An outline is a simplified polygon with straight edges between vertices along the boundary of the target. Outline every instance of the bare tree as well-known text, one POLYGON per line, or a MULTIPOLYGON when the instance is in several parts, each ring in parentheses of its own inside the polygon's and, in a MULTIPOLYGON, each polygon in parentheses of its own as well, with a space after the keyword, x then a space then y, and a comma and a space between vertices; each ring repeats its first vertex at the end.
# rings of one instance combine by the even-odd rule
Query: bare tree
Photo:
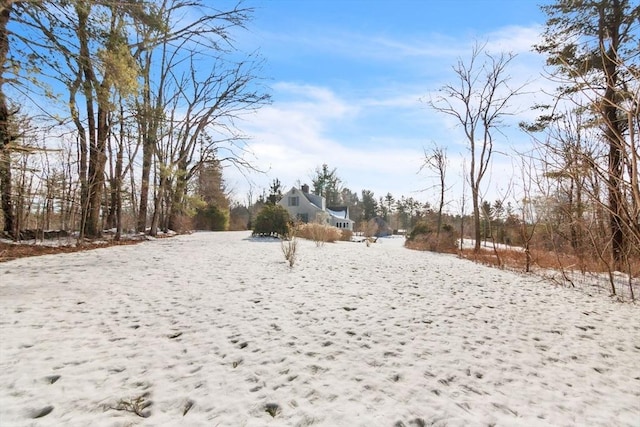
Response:
POLYGON ((467 202, 467 190, 466 161, 463 160, 462 177, 463 178, 462 185, 462 192, 460 202, 460 237, 459 248, 462 253, 464 246, 464 232, 465 228, 464 227, 466 210, 467 202))
MULTIPOLYGON (((125 101, 121 96, 119 99, 119 110, 118 115, 114 114, 114 124, 112 121, 112 129, 118 128, 117 132, 113 131, 110 138, 107 151, 109 162, 108 178, 109 188, 109 197, 108 212, 106 220, 107 228, 116 228, 114 240, 120 240, 123 230, 124 225, 123 220, 123 185, 125 178, 128 173, 132 174, 133 164, 132 158, 129 158, 125 164, 125 147, 129 147, 133 146, 135 151, 140 145, 130 142, 134 139, 131 134, 131 129, 134 125, 125 115, 125 101)), ((132 187, 129 191, 133 191, 132 187)))
POLYGON ((440 146, 435 143, 433 143, 429 150, 424 149, 424 160, 423 164, 420 168, 420 171, 428 169, 437 174, 438 184, 439 198, 437 220, 437 230, 436 234, 439 243, 439 239, 442 226, 442 216, 445 203, 446 181, 446 172, 448 163, 446 147, 440 146))
POLYGON ((9 145, 13 137, 11 136, 9 123, 10 119, 10 113, 7 99, 4 92, 5 74, 5 64, 7 60, 9 45, 7 26, 11 15, 13 0, 3 0, 0 3, 0 111, 0 183, 1 191, 0 198, 1 210, 4 224, 3 231, 11 235, 14 235, 14 215, 12 201, 12 191, 11 164, 10 149, 9 145))
POLYGON ((267 95, 261 95, 261 100, 250 99, 248 87, 258 82, 253 72, 259 68, 254 56, 234 64, 225 59, 225 55, 232 52, 236 53, 231 36, 231 29, 244 27, 253 9, 242 6, 240 2, 227 10, 218 10, 201 1, 160 0, 151 13, 152 19, 138 25, 138 51, 134 54, 140 63, 143 85, 137 104, 139 133, 142 145, 142 167, 137 229, 144 232, 148 219, 149 196, 152 169, 156 168, 154 203, 154 209, 151 221, 151 234, 155 234, 165 208, 174 211, 174 220, 180 213, 188 181, 197 173, 197 168, 191 169, 198 156, 206 163, 208 154, 201 151, 221 149, 223 138, 238 151, 219 154, 216 158, 242 168, 252 166, 242 160, 242 137, 235 131, 220 139, 213 137, 216 132, 211 132, 214 122, 218 130, 233 130, 233 120, 238 117, 243 109, 247 111, 268 100, 267 95), (184 108, 188 117, 178 117, 174 113, 184 108), (205 60, 210 74, 197 65, 205 60), (195 131, 193 138, 183 132, 195 131), (193 15, 196 19, 184 19, 193 15), (236 86, 230 83, 234 77, 236 86), (176 198, 171 203, 168 197, 176 198), (199 11, 195 16, 193 10, 199 11))
POLYGON ((536 170, 536 159, 530 155, 524 154, 520 154, 521 168, 521 187, 519 192, 522 196, 521 200, 515 201, 520 210, 519 233, 524 251, 525 257, 525 272, 531 272, 532 260, 531 244, 537 229, 543 217, 546 204, 534 199, 535 194, 541 195, 539 199, 546 200, 548 197, 548 189, 544 187, 544 182, 540 180, 536 170))
POLYGON ((174 97, 170 112, 171 119, 167 135, 165 147, 160 154, 165 162, 161 171, 170 179, 169 198, 169 228, 174 229, 180 228, 177 221, 186 213, 188 185, 203 165, 210 161, 230 162, 247 167, 251 167, 236 150, 242 150, 241 145, 244 137, 234 125, 239 116, 260 107, 269 100, 269 96, 261 92, 259 87, 254 85, 256 78, 255 71, 260 67, 260 61, 254 61, 250 59, 233 64, 221 59, 216 62, 208 74, 202 75, 199 71, 196 63, 192 61, 189 68, 181 76, 175 76, 174 83, 179 96, 174 97))
POLYGON ((510 100, 521 93, 522 87, 512 88, 507 69, 515 55, 502 53, 498 55, 487 53, 484 45, 476 44, 472 51, 470 60, 466 63, 461 60, 452 68, 457 78, 457 83, 446 85, 440 89, 440 95, 428 102, 429 106, 439 112, 452 117, 462 127, 466 137, 470 154, 469 173, 475 229, 475 250, 479 252, 481 239, 480 218, 481 213, 480 202, 481 185, 491 163, 496 135, 503 123, 503 119, 510 114, 510 100))

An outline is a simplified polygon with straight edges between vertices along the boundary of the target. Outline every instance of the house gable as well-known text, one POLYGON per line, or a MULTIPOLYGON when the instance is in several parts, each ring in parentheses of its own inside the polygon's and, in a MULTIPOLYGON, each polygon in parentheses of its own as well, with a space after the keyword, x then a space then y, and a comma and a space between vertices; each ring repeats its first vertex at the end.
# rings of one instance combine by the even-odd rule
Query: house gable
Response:
POLYGON ((284 194, 282 199, 277 203, 287 209, 292 219, 299 220, 305 222, 311 222, 315 221, 318 215, 323 213, 323 209, 307 197, 309 195, 294 187, 292 187, 288 192, 284 194))

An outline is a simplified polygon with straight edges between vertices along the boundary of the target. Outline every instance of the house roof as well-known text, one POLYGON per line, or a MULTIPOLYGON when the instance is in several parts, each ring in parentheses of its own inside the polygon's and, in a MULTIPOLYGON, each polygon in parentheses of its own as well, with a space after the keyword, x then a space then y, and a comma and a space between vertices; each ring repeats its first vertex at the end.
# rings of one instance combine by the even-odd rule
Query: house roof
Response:
POLYGON ((315 206, 320 209, 322 209, 322 200, 321 196, 318 196, 313 194, 298 190, 300 194, 304 195, 304 196, 309 202, 315 206))
POLYGON ((327 207, 326 210, 331 216, 342 219, 349 219, 348 216, 348 207, 346 206, 334 206, 332 207, 327 207))

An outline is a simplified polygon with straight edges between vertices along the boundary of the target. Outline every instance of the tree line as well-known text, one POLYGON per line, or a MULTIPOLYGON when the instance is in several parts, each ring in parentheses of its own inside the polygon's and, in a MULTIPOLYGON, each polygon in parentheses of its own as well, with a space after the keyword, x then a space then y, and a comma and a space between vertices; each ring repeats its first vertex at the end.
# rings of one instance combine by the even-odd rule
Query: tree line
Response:
MULTIPOLYGON (((336 168, 330 168, 326 163, 315 169, 314 175, 310 177, 311 185, 310 191, 314 194, 325 198, 327 206, 345 206, 349 208, 349 217, 356 222, 356 231, 365 228, 370 220, 378 218, 384 221, 389 233, 400 230, 401 232, 410 229, 423 218, 433 211, 430 203, 421 201, 413 197, 400 196, 397 200, 390 192, 383 196, 377 197, 373 191, 366 189, 356 192, 343 185, 343 181, 339 176, 336 168)), ((275 204, 282 199, 284 193, 287 189, 280 180, 276 178, 272 182, 268 190, 259 195, 254 203, 250 204, 252 211, 257 212, 265 205, 275 204)), ((299 189, 302 185, 299 180, 296 185, 299 189)), ((250 224, 246 227, 251 228, 250 224)))
POLYGON ((159 229, 184 230, 184 221, 205 204, 213 202, 193 194, 214 171, 223 163, 246 168, 254 167, 243 158, 246 136, 235 124, 239 117, 271 101, 261 82, 260 71, 262 61, 257 54, 245 54, 235 47, 233 35, 247 25, 254 10, 239 3, 225 10, 216 9, 210 2, 195 0, 116 1, 106 0, 2 0, 0 19, 0 59, 4 65, 0 79, 0 171, 3 232, 17 239, 22 229, 35 224, 39 229, 51 226, 80 231, 80 237, 99 238, 105 228, 114 228, 119 237, 126 219, 139 231, 155 235, 159 229))

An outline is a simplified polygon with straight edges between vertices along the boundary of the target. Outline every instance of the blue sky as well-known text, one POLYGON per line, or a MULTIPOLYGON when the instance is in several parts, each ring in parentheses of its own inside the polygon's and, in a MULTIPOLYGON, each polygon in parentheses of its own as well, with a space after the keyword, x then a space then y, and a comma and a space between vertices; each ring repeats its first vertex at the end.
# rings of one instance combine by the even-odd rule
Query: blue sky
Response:
MULTIPOLYGON (((259 49, 266 61, 263 72, 274 102, 240 124, 252 137, 250 144, 255 163, 268 173, 249 175, 255 195, 276 177, 288 188, 299 183, 310 183, 315 169, 325 163, 336 169, 345 186, 353 191, 372 190, 378 198, 390 192, 397 198, 402 195, 433 202, 437 200, 435 190, 426 190, 435 183, 432 172, 419 172, 424 150, 434 143, 446 147, 449 160, 448 180, 451 187, 449 198, 458 199, 462 189, 462 166, 466 152, 464 136, 451 120, 429 109, 424 101, 443 85, 456 81, 451 68, 459 58, 467 60, 474 42, 486 42, 491 53, 510 52, 518 55, 509 72, 515 84, 528 82, 528 94, 519 98, 513 108, 520 114, 511 124, 533 116, 528 107, 537 101, 541 88, 550 84, 542 79, 544 59, 531 51, 546 20, 536 1, 518 0, 249 0, 244 4, 257 8, 247 31, 237 35, 238 45, 245 50, 259 49)), ((493 200, 507 193, 508 179, 518 168, 510 154, 512 149, 526 149, 530 139, 512 126, 497 141, 498 154, 486 183, 486 199, 493 200)), ((250 185, 241 175, 229 168, 226 172, 228 185, 238 199, 245 199, 250 185)))

